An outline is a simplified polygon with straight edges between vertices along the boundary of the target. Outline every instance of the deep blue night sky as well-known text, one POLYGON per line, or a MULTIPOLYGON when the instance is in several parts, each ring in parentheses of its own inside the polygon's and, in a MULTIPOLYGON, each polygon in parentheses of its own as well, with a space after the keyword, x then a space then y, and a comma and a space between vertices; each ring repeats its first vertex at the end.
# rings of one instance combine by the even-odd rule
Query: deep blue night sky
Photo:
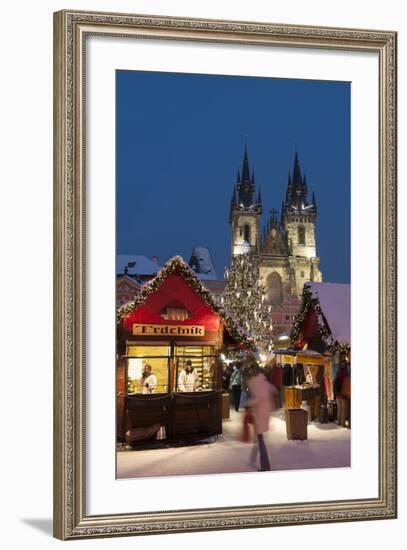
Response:
POLYGON ((117 252, 123 254, 158 255, 160 264, 178 253, 188 261, 194 245, 209 246, 219 279, 230 259, 229 205, 237 170, 241 168, 246 137, 250 166, 255 171, 256 185, 261 187, 264 224, 271 208, 280 209, 286 190, 288 170, 292 168, 296 147, 302 170, 306 172, 310 200, 315 190, 319 214, 317 222, 317 250, 324 281, 350 282, 350 83, 340 82, 125 71, 117 72, 117 252))

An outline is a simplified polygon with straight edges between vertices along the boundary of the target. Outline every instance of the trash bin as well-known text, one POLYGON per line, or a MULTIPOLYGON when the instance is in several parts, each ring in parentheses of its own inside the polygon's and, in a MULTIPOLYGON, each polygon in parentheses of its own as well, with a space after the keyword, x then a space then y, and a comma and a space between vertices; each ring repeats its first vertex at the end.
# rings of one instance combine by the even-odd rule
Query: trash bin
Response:
POLYGON ((287 439, 292 440, 294 439, 305 440, 307 439, 308 412, 303 409, 291 409, 291 410, 285 410, 286 422, 287 439))
POLYGON ((222 419, 226 419, 230 418, 230 400, 229 393, 223 391, 222 396, 222 419))

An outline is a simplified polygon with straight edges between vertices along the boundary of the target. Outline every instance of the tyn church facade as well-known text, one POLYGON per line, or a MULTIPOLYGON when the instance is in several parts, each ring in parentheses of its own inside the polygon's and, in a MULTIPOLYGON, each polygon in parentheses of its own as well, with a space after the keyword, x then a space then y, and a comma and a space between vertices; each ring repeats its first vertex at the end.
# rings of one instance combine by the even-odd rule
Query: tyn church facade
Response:
POLYGON ((238 173, 232 196, 230 208, 230 220, 232 237, 231 248, 232 256, 248 252, 258 255, 260 268, 260 278, 266 290, 266 299, 273 307, 273 322, 276 335, 288 332, 297 309, 305 281, 322 282, 322 274, 319 267, 320 260, 317 255, 316 234, 317 205, 314 192, 309 203, 306 176, 302 174, 297 152, 295 154, 293 170, 289 173, 285 199, 282 203, 280 215, 273 208, 265 226, 261 227, 263 208, 260 190, 256 188, 254 173, 250 173, 247 146, 244 152, 242 171, 238 173))

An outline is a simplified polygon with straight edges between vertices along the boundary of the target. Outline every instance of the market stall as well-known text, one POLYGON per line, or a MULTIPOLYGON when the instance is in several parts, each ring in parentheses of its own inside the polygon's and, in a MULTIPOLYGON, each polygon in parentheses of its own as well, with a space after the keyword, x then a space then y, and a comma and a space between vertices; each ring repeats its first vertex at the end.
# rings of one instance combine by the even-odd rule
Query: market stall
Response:
POLYGON ((351 370, 351 344, 350 337, 351 329, 350 302, 350 285, 335 283, 312 283, 304 284, 301 307, 294 321, 291 336, 291 342, 297 354, 313 351, 323 355, 323 366, 321 382, 323 389, 321 394, 322 404, 327 404, 327 415, 329 420, 337 419, 339 424, 350 427, 350 392, 351 370))
POLYGON ((285 410, 301 409, 304 402, 309 409, 309 415, 311 420, 320 419, 320 408, 321 404, 324 400, 324 392, 322 380, 323 376, 323 372, 325 357, 319 353, 311 350, 303 350, 288 349, 284 350, 276 350, 275 355, 277 367, 282 370, 282 383, 281 387, 283 402, 285 410))
POLYGON ((251 341, 229 318, 187 264, 179 257, 174 257, 159 271, 156 277, 142 287, 135 301, 122 306, 118 311, 117 360, 117 440, 130 442, 161 439, 172 440, 177 439, 204 438, 219 435, 222 431, 222 365, 219 353, 230 348, 252 347, 251 341))

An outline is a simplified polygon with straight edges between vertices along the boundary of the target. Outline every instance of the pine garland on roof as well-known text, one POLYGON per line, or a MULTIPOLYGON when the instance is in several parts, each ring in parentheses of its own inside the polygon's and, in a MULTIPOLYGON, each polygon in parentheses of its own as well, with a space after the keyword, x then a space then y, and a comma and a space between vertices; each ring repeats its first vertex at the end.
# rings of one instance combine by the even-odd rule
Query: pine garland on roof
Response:
POLYGON ((328 351, 332 353, 336 351, 349 351, 351 347, 347 344, 341 343, 333 339, 329 326, 321 308, 318 297, 313 295, 309 286, 305 284, 302 295, 302 301, 300 309, 295 318, 291 329, 290 338, 292 344, 295 344, 299 337, 308 312, 312 306, 316 314, 317 321, 322 340, 327 347, 328 351))
POLYGON ((175 256, 168 261, 157 273, 155 277, 150 281, 144 284, 134 301, 125 304, 117 310, 117 322, 118 324, 128 315, 143 304, 151 294, 157 290, 168 276, 176 272, 180 273, 191 288, 195 290, 206 304, 211 308, 214 313, 218 314, 225 325, 229 333, 233 338, 242 343, 249 349, 254 349, 254 344, 252 339, 216 301, 210 291, 204 287, 195 273, 185 261, 179 256, 175 256))

